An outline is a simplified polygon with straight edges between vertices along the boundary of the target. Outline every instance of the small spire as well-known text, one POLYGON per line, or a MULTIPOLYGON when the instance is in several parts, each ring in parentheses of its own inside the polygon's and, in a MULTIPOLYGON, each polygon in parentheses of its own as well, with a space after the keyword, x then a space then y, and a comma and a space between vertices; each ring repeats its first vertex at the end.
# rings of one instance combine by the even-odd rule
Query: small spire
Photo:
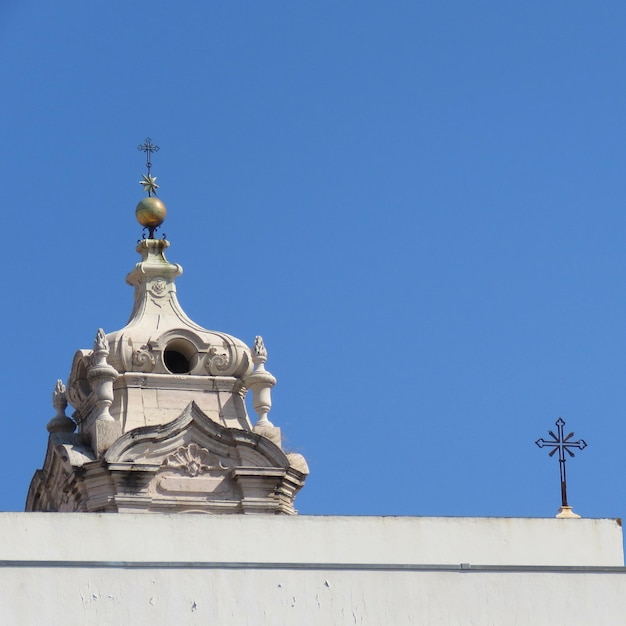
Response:
POLYGON ((146 153, 146 160, 147 174, 142 174, 142 178, 139 182, 147 193, 148 197, 140 201, 136 208, 136 215, 137 219, 144 229, 148 229, 148 238, 153 240, 155 232, 165 219, 166 213, 166 208, 163 202, 156 197, 156 190, 160 187, 156 182, 156 177, 151 175, 152 162, 151 161, 151 155, 160 150, 159 146, 153 144, 151 138, 147 137, 144 142, 138 146, 138 150, 146 153))

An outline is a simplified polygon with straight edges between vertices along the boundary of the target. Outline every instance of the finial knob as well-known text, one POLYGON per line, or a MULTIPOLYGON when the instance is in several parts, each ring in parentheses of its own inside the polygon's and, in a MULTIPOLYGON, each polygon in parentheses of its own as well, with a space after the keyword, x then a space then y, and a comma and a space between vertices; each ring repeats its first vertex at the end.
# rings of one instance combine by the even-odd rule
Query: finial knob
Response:
POLYGON ((159 198, 151 196, 143 198, 137 205, 135 213, 138 221, 144 228, 148 228, 150 232, 150 238, 153 238, 154 230, 164 222, 166 215, 166 206, 159 198))

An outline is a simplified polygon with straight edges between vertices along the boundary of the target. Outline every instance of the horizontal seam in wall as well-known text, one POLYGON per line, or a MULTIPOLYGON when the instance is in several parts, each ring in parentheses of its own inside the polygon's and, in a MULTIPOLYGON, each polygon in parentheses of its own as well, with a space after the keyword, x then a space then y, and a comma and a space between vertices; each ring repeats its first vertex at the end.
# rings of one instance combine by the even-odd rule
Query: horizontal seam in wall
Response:
POLYGON ((136 570, 140 569, 241 570, 284 570, 371 571, 453 572, 464 573, 562 573, 585 574, 626 574, 626 567, 622 566, 499 565, 449 564, 434 565, 430 564, 389 564, 367 563, 305 563, 283 562, 212 562, 180 561, 158 561, 42 560, 0 560, 0 568, 63 568, 106 569, 125 569, 136 570))

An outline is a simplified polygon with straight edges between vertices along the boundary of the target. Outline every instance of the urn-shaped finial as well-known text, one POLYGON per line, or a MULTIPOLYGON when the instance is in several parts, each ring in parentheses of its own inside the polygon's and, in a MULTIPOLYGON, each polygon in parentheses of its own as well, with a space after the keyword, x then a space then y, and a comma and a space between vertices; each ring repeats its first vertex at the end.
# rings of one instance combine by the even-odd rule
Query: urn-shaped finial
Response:
POLYGON ((119 424, 112 416, 109 409, 114 399, 113 383, 118 377, 118 371, 106 361, 109 354, 109 344, 103 329, 99 329, 96 335, 93 352, 90 359, 91 362, 87 372, 87 376, 93 393, 95 404, 94 412, 89 418, 89 424, 87 431, 92 448, 99 458, 106 450, 120 434, 119 424))
POLYGON ((118 373, 112 366, 107 363, 107 357, 109 353, 109 345, 104 330, 99 328, 96 335, 91 363, 87 376, 95 396, 96 404, 98 408, 97 420, 113 421, 113 417, 109 414, 109 408, 113 401, 113 382, 118 378, 118 373))
POLYGON ((271 395, 271 390, 276 383, 275 377, 265 369, 265 364, 267 360, 267 351, 261 336, 256 336, 254 342, 252 349, 252 359, 256 370, 246 378, 246 386, 253 392, 253 406, 259 417, 255 427, 273 426, 267 416, 272 406, 271 395))

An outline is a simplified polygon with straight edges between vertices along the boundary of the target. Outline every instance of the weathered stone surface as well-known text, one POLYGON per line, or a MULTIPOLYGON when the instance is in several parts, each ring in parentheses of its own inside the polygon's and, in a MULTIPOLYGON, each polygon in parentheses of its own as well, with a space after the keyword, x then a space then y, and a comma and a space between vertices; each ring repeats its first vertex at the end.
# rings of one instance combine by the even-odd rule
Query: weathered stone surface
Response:
POLYGON ((32 482, 27 504, 28 511, 150 512, 295 513, 292 501, 303 484, 309 469, 290 458, 277 445, 261 434, 237 428, 225 428, 208 417, 192 402, 175 420, 169 423, 137 428, 117 438, 101 457, 90 447, 85 446, 79 434, 56 433, 51 438, 43 470, 38 471, 32 482))
POLYGON ((50 433, 59 432, 74 432, 76 428, 76 423, 64 414, 68 403, 67 400, 66 388, 61 379, 58 379, 53 392, 53 405, 57 412, 55 416, 49 421, 46 427, 50 433))
POLYGON ((130 320, 123 329, 107 334, 99 330, 92 350, 79 350, 75 355, 66 391, 60 381, 55 398, 57 415, 48 425, 51 435, 44 465, 34 476, 27 500, 28 511, 192 511, 242 513, 295 513, 294 498, 309 471, 301 456, 287 455, 281 449, 280 430, 266 418, 271 406, 270 392, 277 379, 264 369, 268 354, 261 338, 257 336, 252 350, 241 341, 224 333, 206 330, 188 318, 177 301, 174 281, 183 268, 166 260, 163 253, 170 243, 163 240, 142 240, 137 247, 142 259, 126 279, 135 289, 135 300, 130 320), (253 405, 259 417, 254 430, 248 417, 244 399, 248 388, 252 389, 253 405), (63 413, 68 401, 74 408, 73 421, 63 413))

